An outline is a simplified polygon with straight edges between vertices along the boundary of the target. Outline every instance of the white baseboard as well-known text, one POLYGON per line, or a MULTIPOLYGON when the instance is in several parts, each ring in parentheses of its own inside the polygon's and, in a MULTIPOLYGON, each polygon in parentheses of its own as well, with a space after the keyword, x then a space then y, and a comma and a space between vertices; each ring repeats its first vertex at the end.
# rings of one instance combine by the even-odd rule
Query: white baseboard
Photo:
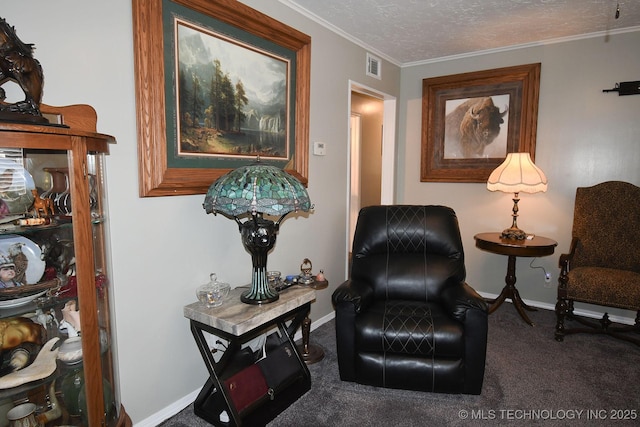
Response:
POLYGON ((134 427, 155 427, 180 412, 188 406, 195 400, 201 390, 199 388, 191 393, 150 416, 139 422, 134 424, 134 427))
MULTIPOLYGON (((603 311, 595 311, 584 309, 579 309, 574 309, 574 314, 580 316, 596 319, 601 319, 604 313, 603 311)), ((546 310, 555 311, 555 304, 523 299, 526 304, 537 308, 541 308, 546 310)), ((631 317, 627 317, 614 315, 610 315, 609 318, 612 322, 623 324, 632 325, 635 323, 635 319, 631 317)), ((485 298, 494 299, 498 297, 498 295, 481 292, 478 293, 485 298)))
MULTIPOLYGON (((194 391, 149 417, 139 422, 134 424, 134 427, 155 427, 175 415, 194 402, 200 391, 200 388, 194 391)), ((335 317, 335 312, 332 311, 324 317, 312 322, 311 332, 331 320, 335 317)), ((295 341, 302 339, 302 333, 299 329, 294 338, 295 341)))

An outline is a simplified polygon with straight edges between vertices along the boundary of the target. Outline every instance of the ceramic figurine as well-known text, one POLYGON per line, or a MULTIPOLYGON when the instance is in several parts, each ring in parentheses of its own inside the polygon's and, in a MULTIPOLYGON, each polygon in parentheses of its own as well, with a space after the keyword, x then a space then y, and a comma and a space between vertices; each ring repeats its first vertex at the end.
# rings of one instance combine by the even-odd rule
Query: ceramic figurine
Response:
POLYGON ((307 258, 305 258, 302 263, 300 267, 301 271, 301 274, 298 279, 298 283, 304 285, 309 285, 313 283, 314 279, 311 273, 312 269, 312 265, 311 261, 307 258))
POLYGON ((53 200, 46 198, 41 198, 39 194, 37 189, 32 189, 32 193, 34 197, 33 208, 32 206, 33 213, 35 218, 41 218, 41 214, 42 212, 42 217, 46 218, 54 215, 54 207, 53 200))
POLYGON ((79 310, 76 310, 76 304, 77 304, 75 300, 71 300, 66 303, 64 308, 62 309, 63 321, 72 326, 75 331, 80 332, 81 328, 80 315, 79 310))

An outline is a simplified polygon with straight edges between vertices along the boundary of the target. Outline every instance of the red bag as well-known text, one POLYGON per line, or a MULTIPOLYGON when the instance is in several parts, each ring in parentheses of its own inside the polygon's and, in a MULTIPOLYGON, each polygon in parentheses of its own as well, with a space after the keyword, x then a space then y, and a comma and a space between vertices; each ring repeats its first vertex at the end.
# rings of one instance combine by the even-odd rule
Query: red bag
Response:
POLYGON ((252 364, 224 381, 226 387, 237 412, 242 411, 269 394, 269 390, 264 376, 260 368, 256 365, 252 364))

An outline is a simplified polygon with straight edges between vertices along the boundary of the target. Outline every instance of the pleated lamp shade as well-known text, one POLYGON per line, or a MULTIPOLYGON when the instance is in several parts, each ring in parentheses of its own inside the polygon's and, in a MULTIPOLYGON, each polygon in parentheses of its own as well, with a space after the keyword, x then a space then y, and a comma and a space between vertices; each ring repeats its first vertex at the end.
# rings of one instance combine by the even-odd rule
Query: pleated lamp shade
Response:
POLYGON ((529 193, 546 192, 547 188, 547 179, 543 171, 535 165, 531 159, 529 152, 525 153, 508 153, 506 159, 490 175, 487 182, 487 189, 491 191, 499 191, 509 193, 517 193, 524 192, 529 193))

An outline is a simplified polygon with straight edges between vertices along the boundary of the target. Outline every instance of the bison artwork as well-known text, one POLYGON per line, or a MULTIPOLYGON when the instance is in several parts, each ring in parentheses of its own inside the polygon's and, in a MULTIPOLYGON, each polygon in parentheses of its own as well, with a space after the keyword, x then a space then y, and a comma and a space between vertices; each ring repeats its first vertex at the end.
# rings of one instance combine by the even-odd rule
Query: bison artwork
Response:
POLYGON ((474 158, 485 157, 485 148, 494 141, 500 132, 500 125, 504 123, 504 117, 508 111, 507 105, 502 112, 495 106, 491 97, 479 97, 466 100, 447 115, 445 119, 445 158, 474 158))

